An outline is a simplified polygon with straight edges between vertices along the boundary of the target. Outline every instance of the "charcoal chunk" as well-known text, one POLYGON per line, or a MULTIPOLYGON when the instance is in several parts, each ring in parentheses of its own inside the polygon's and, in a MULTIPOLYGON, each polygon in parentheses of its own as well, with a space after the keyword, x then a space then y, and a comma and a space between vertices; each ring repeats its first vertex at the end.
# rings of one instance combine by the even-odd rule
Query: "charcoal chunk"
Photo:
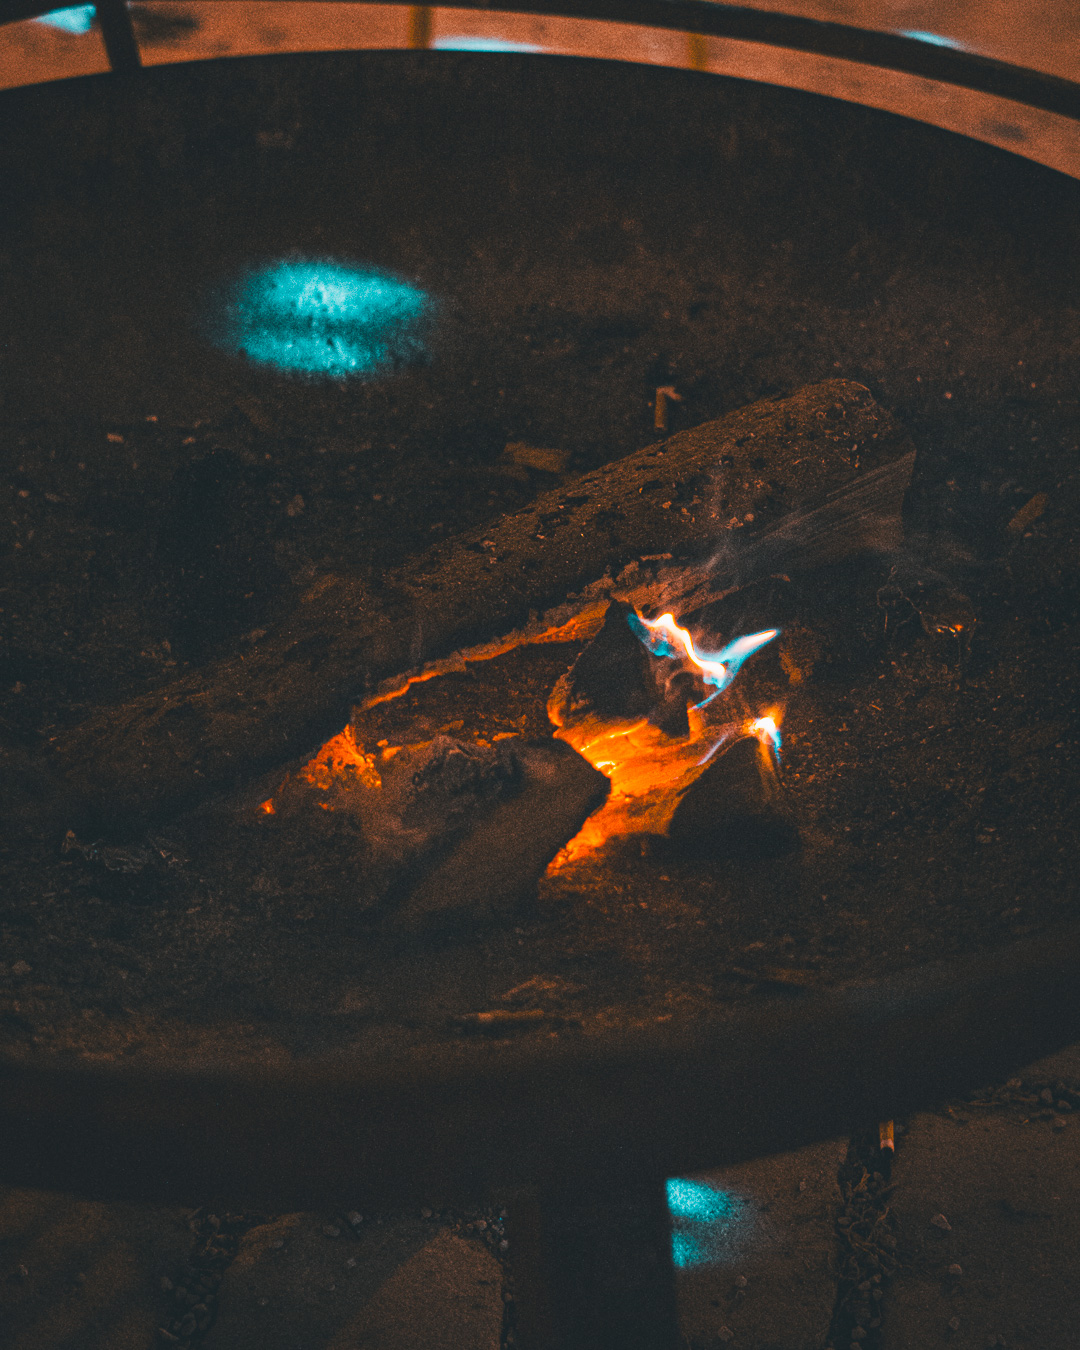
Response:
POLYGON ((518 791, 501 798, 417 884, 387 923, 391 930, 412 935, 432 935, 473 928, 515 916, 533 895, 537 880, 556 853, 576 834, 587 817, 604 802, 610 787, 608 779, 563 741, 550 740, 522 745, 514 750, 521 771, 518 791))
POLYGON ((717 755, 704 774, 687 791, 676 810, 668 832, 672 847, 694 855, 745 859, 759 859, 782 856, 797 848, 797 832, 783 807, 776 759, 771 747, 757 737, 749 736, 738 739, 717 755))
POLYGON ((665 691, 654 667, 659 664, 630 627, 631 606, 614 600, 607 609, 602 627, 593 640, 584 648, 571 668, 567 681, 568 711, 571 715, 586 709, 606 718, 631 719, 647 714, 662 698, 665 691))

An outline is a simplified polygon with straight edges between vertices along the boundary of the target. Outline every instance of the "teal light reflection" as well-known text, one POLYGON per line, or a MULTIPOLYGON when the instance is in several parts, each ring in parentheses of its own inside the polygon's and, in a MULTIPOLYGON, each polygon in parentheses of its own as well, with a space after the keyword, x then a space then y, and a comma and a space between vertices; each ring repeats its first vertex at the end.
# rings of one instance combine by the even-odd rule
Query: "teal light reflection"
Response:
POLYGON ((449 50, 473 52, 517 52, 538 53, 543 52, 544 48, 534 44, 492 37, 462 35, 439 37, 431 43, 431 50, 449 50))
POLYGON ((314 379, 367 379, 426 361, 428 354, 423 334, 434 305, 425 292, 396 277, 373 268, 337 260, 298 258, 278 261, 244 274, 234 285, 214 326, 219 345, 258 364, 314 379))
POLYGON ((74 34, 86 34, 93 26, 96 15, 96 7, 92 5, 82 5, 55 10, 37 17, 36 22, 74 34))
POLYGON ((748 1221, 747 1207, 741 1197, 702 1182, 681 1178, 673 1178, 666 1181, 666 1191, 672 1229, 672 1260, 677 1269, 686 1269, 730 1260, 748 1221))
POLYGON ((905 37, 933 45, 960 50, 964 50, 964 44, 958 41, 930 31, 920 30, 899 30, 899 35, 905 37))

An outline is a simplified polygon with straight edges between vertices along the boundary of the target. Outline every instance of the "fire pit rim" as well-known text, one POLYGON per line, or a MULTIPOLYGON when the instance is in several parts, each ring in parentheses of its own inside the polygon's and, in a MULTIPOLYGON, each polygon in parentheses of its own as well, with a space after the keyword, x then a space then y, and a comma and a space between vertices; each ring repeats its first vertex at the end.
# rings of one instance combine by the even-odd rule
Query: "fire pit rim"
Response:
MULTIPOLYGON (((932 43, 897 32, 864 29, 851 25, 700 0, 542 0, 500 0, 499 9, 506 12, 622 23, 758 43, 877 67, 1013 100, 1026 106, 1080 120, 1080 83, 960 48, 932 43)), ((128 75, 143 68, 129 8, 122 0, 99 0, 97 12, 111 72, 128 75)), ((49 12, 53 6, 40 0, 0 0, 0 24, 30 19, 49 12)), ((490 10, 485 0, 461 0, 460 8, 490 10)), ((350 0, 354 3, 372 3, 376 0, 350 0)), ((406 4, 409 0, 388 0, 394 4, 406 4)))
POLYGON ((180 1203, 211 1195, 233 1204, 311 1207, 350 1195, 354 1204, 392 1206, 419 1199, 465 1201, 504 1196, 523 1186, 623 1184, 629 1177, 656 1178, 788 1150, 932 1105, 948 1094, 983 1085, 1080 1038, 1080 925, 1070 924, 988 953, 909 969, 883 979, 796 1001, 778 1000, 703 1028, 656 1026, 587 1040, 564 1038, 503 1046, 473 1042, 343 1063, 340 1055, 284 1068, 238 1069, 225 1062, 200 1071, 64 1062, 45 1065, 0 1054, 0 1178, 6 1184, 72 1190, 103 1198, 180 1203))

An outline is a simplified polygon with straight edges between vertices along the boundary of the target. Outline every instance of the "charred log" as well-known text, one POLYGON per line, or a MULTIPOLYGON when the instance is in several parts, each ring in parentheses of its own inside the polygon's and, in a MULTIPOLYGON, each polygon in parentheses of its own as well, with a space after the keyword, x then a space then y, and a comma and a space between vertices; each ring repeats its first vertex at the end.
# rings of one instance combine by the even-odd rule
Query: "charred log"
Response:
POLYGON ((820 496, 857 469, 886 465, 909 452, 910 444, 862 385, 832 380, 799 391, 787 399, 757 403, 627 456, 539 497, 530 507, 476 532, 435 547, 372 587, 353 577, 325 575, 311 587, 288 619, 247 650, 185 675, 167 687, 120 706, 101 709, 41 760, 7 760, 1 809, 9 824, 124 836, 308 754, 347 722, 353 701, 383 678, 521 624, 529 615, 644 554, 702 557, 713 550, 721 531, 780 520, 795 503, 820 496))

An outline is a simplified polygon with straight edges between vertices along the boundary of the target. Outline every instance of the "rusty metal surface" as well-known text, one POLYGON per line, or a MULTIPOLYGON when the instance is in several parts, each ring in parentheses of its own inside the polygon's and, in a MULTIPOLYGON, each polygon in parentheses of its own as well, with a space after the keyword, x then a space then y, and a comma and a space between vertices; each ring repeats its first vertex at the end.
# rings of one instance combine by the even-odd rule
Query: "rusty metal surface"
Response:
MULTIPOLYGON (((1067 117, 1080 118, 1080 86, 1072 81, 963 50, 937 45, 899 34, 862 29, 855 26, 714 3, 710 0, 560 0, 507 0, 499 5, 501 11, 627 23, 759 43, 853 61, 1006 98, 1067 117)), ((139 67, 138 50, 125 6, 106 0, 97 7, 113 71, 129 71, 139 67)), ((0 6, 0 23, 18 21, 48 12, 53 7, 35 0, 5 0, 0 6)), ((488 9, 483 0, 463 0, 462 8, 488 9)))

